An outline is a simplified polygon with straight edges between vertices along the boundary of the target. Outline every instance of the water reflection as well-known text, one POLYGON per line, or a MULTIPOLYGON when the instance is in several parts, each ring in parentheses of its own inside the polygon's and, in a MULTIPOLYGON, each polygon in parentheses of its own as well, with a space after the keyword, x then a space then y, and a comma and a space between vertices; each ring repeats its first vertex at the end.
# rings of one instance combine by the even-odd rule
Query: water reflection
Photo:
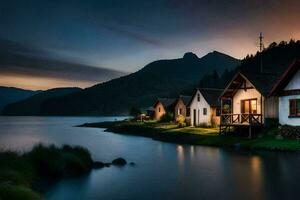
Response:
POLYGON ((114 167, 95 170, 87 176, 76 179, 65 180, 52 187, 45 195, 45 199, 50 200, 70 199, 75 200, 80 199, 106 199, 113 200, 126 199, 135 200, 170 199, 174 200, 185 199, 291 199, 298 194, 298 181, 300 177, 300 154, 288 154, 264 152, 252 153, 218 148, 189 145, 179 145, 155 141, 147 138, 106 133, 102 129, 86 128, 77 128, 73 126, 86 122, 113 120, 116 118, 67 118, 16 117, 10 118, 0 117, 0 148, 23 149, 29 149, 37 142, 61 144, 65 143, 84 146, 90 150, 94 159, 108 162, 117 157, 123 157, 129 161, 134 161, 137 165, 133 167, 127 166, 123 168, 114 167))

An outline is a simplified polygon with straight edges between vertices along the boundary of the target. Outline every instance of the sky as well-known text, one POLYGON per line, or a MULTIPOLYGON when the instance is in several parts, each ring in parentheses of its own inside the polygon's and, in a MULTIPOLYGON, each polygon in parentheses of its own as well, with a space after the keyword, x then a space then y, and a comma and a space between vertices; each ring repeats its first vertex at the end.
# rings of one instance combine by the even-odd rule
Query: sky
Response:
POLYGON ((214 50, 222 52, 237 58, 242 58, 249 54, 255 53, 258 49, 258 34, 263 31, 266 45, 274 41, 300 39, 299 13, 300 1, 296 0, 183 0, 52 0, 1 0, 0 7, 0 85, 19 87, 29 89, 42 89, 71 86, 86 87, 139 70, 148 63, 160 59, 169 59, 182 57, 185 52, 194 52, 200 57, 214 50))

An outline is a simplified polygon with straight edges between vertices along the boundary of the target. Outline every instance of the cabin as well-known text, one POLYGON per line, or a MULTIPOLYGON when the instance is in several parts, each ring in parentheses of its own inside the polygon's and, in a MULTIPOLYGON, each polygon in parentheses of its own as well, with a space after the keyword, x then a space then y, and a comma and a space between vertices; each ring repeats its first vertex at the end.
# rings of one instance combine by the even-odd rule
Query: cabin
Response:
POLYGON ((251 127, 256 126, 262 126, 266 123, 268 118, 274 119, 278 118, 278 97, 270 96, 268 95, 278 78, 278 75, 269 73, 258 73, 242 72, 238 72, 228 84, 224 90, 220 97, 221 101, 221 110, 220 133, 224 133, 232 127, 239 126, 244 126, 249 127, 249 135, 251 138, 251 127))
POLYGON ((177 99, 171 98, 158 98, 158 99, 154 105, 153 108, 154 108, 154 112, 153 119, 156 120, 160 120, 162 116, 166 114, 167 113, 174 114, 174 108, 175 100, 177 99))
POLYGON ((184 120, 190 116, 190 110, 188 106, 189 102, 190 102, 191 96, 187 96, 181 95, 176 99, 174 107, 174 118, 177 123, 180 119, 180 117, 183 117, 184 120))
POLYGON ((300 126, 300 69, 300 60, 296 60, 293 64, 289 66, 276 83, 272 89, 269 95, 271 97, 279 97, 279 122, 281 125, 300 126))
POLYGON ((188 105, 188 106, 190 110, 190 125, 193 126, 198 126, 202 125, 209 126, 216 124, 218 125, 220 121, 219 114, 220 108, 220 104, 219 97, 222 91, 221 89, 205 88, 201 88, 203 89, 196 89, 188 105))

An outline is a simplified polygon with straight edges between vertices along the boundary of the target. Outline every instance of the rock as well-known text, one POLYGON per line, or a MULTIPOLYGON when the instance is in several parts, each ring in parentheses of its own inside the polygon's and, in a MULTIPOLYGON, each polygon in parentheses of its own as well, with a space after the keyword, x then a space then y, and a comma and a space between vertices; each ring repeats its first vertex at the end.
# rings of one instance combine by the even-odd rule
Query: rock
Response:
POLYGON ((133 162, 130 162, 129 165, 131 166, 135 166, 137 164, 133 162))
POLYGON ((105 163, 99 161, 95 161, 94 163, 93 161, 93 168, 97 169, 102 168, 105 166, 105 163))
POLYGON ((127 161, 125 159, 121 158, 118 158, 112 161, 112 165, 123 166, 127 164, 127 161))

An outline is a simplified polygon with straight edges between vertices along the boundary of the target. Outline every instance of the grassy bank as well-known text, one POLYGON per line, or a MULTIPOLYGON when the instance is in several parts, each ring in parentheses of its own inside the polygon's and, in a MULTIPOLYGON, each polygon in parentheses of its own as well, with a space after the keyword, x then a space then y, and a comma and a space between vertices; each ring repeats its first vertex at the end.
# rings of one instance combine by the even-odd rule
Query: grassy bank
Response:
POLYGON ((214 146, 229 147, 259 150, 288 151, 300 151, 300 140, 284 139, 278 137, 278 129, 272 129, 260 134, 256 138, 252 139, 236 136, 229 136, 219 135, 218 128, 210 128, 188 127, 180 128, 175 124, 160 123, 150 122, 138 122, 122 121, 120 122, 113 122, 91 123, 81 125, 81 127, 92 127, 105 128, 107 131, 117 133, 143 136, 152 138, 157 140, 175 143, 199 145, 214 146))
POLYGON ((0 199, 19 200, 19 199, 26 200, 37 200, 42 199, 40 192, 40 186, 42 182, 53 182, 61 179, 67 177, 77 176, 89 172, 92 168, 93 162, 90 154, 87 149, 80 147, 73 147, 66 145, 60 148, 53 146, 48 146, 38 145, 29 152, 28 153, 20 154, 8 151, 4 152, 0 152, 0 199))

